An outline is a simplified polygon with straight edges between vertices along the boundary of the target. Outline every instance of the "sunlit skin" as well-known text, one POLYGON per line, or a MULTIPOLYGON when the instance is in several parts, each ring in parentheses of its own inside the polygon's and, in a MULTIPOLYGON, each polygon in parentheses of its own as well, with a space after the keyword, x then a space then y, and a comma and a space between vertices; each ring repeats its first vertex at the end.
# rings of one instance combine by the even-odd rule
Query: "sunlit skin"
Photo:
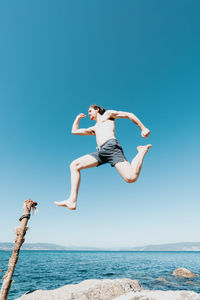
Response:
MULTIPOLYGON (((77 116, 73 124, 72 129, 72 134, 79 135, 95 135, 98 147, 99 147, 111 138, 115 138, 115 119, 120 118, 127 118, 137 125, 141 130, 141 134, 143 138, 147 138, 150 134, 150 130, 146 128, 138 118, 132 113, 119 111, 109 110, 102 115, 99 113, 99 109, 94 109, 93 107, 89 107, 88 114, 91 120, 96 122, 95 125, 86 129, 84 128, 79 128, 79 123, 81 119, 86 117, 86 114, 81 113, 77 116)), ((70 166, 71 172, 71 192, 69 198, 66 200, 58 202, 56 200, 54 203, 59 206, 66 207, 72 210, 75 210, 77 206, 77 199, 80 183, 80 170, 98 166, 98 161, 94 157, 88 154, 77 159, 72 162, 70 166)), ((142 167, 143 160, 148 151, 152 145, 148 144, 144 146, 138 146, 137 149, 138 153, 137 154, 130 163, 127 161, 119 162, 115 164, 115 168, 121 176, 126 182, 131 183, 135 182, 138 178, 142 167)))

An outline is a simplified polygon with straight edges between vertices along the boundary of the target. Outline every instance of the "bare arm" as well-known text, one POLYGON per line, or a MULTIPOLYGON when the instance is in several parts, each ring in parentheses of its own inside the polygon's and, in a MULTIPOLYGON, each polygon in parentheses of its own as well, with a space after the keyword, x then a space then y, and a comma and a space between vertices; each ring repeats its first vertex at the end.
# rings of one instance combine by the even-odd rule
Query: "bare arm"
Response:
POLYGON ((119 111, 109 110, 104 113, 103 118, 107 119, 114 118, 114 119, 119 118, 127 118, 129 119, 139 127, 142 131, 141 135, 144 137, 148 137, 148 136, 150 133, 149 129, 146 128, 143 124, 133 113, 119 111))
POLYGON ((79 114, 76 118, 73 124, 72 129, 72 134, 79 135, 95 135, 94 127, 86 128, 79 128, 79 123, 80 119, 86 117, 86 115, 84 114, 79 114))

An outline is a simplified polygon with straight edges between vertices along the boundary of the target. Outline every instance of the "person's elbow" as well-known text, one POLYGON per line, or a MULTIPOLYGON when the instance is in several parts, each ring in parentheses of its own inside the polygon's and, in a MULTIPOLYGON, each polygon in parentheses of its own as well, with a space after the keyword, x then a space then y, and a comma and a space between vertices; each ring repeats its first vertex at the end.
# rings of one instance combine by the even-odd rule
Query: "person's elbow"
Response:
POLYGON ((128 111, 127 116, 127 118, 131 119, 129 120, 134 120, 135 119, 135 115, 133 113, 129 113, 128 111))
POLYGON ((71 133, 74 135, 77 135, 78 134, 78 130, 72 129, 71 133))

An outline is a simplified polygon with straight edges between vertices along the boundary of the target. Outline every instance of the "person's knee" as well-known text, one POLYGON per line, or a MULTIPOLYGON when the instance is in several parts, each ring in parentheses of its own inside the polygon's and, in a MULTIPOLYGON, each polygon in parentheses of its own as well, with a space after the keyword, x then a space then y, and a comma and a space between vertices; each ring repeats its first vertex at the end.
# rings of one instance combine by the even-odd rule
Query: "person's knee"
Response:
POLYGON ((70 165, 70 169, 75 171, 79 171, 81 169, 81 165, 79 161, 77 160, 76 160, 72 161, 72 163, 70 165))
POLYGON ((137 181, 138 176, 132 175, 128 176, 127 176, 124 178, 127 183, 133 183, 137 181))

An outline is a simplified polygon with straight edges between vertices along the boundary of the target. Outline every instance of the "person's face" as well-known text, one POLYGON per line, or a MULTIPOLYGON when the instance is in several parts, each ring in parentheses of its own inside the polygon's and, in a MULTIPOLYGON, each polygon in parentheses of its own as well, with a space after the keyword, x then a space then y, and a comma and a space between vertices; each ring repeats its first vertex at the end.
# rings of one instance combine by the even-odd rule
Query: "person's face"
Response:
POLYGON ((98 110, 96 110, 92 107, 90 107, 88 111, 88 114, 91 120, 96 120, 97 118, 98 110))

